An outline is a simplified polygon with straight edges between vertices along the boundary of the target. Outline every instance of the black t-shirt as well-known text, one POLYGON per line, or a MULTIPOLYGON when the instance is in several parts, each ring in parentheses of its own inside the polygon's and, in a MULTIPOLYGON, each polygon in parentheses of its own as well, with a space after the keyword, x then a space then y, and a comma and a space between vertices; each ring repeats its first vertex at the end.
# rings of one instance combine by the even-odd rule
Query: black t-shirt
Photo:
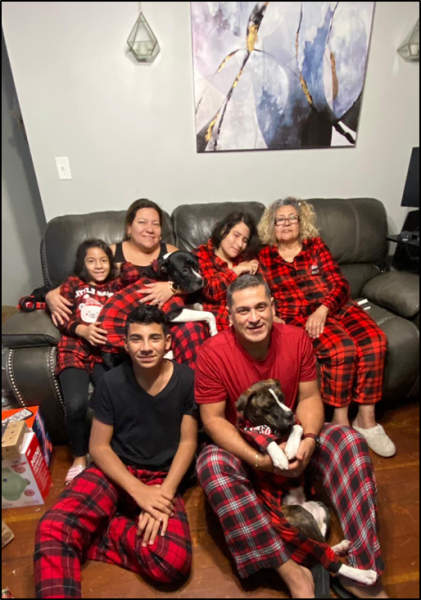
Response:
POLYGON ((166 387, 155 396, 149 395, 136 380, 131 362, 125 363, 105 373, 96 387, 91 399, 91 405, 98 421, 114 427, 111 446, 114 451, 125 464, 145 469, 168 471, 179 445, 181 432, 181 423, 184 415, 196 415, 196 406, 194 396, 194 371, 187 366, 174 362, 174 371, 166 387))

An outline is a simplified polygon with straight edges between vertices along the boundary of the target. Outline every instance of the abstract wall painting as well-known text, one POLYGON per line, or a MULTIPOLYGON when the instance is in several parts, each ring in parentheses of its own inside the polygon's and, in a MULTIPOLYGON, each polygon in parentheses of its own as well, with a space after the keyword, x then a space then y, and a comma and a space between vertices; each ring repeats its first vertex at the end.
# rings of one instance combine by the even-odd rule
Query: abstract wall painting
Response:
POLYGON ((191 2, 196 132, 197 152, 210 152, 253 150, 271 150, 354 146, 356 142, 375 2, 191 2))

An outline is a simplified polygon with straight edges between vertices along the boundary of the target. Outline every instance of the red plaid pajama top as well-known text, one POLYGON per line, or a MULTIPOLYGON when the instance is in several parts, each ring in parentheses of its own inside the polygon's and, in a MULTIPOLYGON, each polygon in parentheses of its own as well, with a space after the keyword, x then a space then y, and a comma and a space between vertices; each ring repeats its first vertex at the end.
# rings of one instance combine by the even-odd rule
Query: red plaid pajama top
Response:
POLYGON ((100 349, 91 345, 83 338, 76 334, 76 327, 80 324, 89 324, 96 322, 103 307, 109 298, 122 289, 139 278, 138 270, 129 263, 123 263, 119 278, 100 284, 94 284, 86 283, 76 276, 69 277, 60 287, 60 294, 65 298, 73 302, 72 309, 73 313, 69 320, 63 325, 57 325, 62 334, 57 349, 57 359, 55 371, 56 376, 65 369, 70 367, 87 370, 90 374, 95 364, 102 361, 100 349))
POLYGON ((280 256, 276 245, 266 246, 260 251, 258 258, 261 268, 275 300, 277 313, 285 319, 300 315, 310 316, 322 303, 329 309, 329 314, 337 315, 350 299, 350 287, 326 245, 320 237, 302 241, 302 251, 295 257, 293 262, 288 262, 280 256))
MULTIPOLYGON (((210 239, 206 244, 199 247, 193 250, 199 260, 200 271, 205 281, 205 285, 201 291, 201 302, 203 306, 203 310, 213 313, 216 319, 217 329, 220 331, 228 328, 229 324, 228 311, 226 302, 227 290, 230 284, 237 278, 237 274, 227 266, 229 265, 216 255, 214 245, 210 239)), ((234 262, 234 266, 245 259, 238 257, 234 262)))
POLYGON ((275 299, 277 313, 289 324, 305 328, 308 317, 322 304, 329 308, 323 332, 319 337, 311 340, 320 365, 321 379, 321 395, 324 402, 335 407, 345 407, 353 400, 361 404, 373 404, 381 400, 383 387, 384 364, 387 345, 386 336, 367 312, 350 299, 350 287, 325 243, 319 237, 303 241, 301 251, 290 263, 281 257, 276 246, 265 246, 259 254, 260 265, 275 299))

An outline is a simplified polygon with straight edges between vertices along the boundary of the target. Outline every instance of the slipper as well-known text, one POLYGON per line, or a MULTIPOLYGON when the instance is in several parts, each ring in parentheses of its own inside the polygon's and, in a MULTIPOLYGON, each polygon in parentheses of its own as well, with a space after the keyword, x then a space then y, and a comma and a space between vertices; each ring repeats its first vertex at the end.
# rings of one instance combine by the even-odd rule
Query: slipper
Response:
POLYGON ((383 427, 379 423, 374 427, 366 429, 355 426, 355 420, 352 424, 353 429, 362 435, 366 440, 369 447, 378 455, 384 457, 393 457, 396 453, 396 447, 395 445, 386 433, 383 427))
POLYGON ((319 563, 316 563, 311 569, 312 574, 315 586, 315 598, 330 598, 330 576, 328 571, 319 563))
POLYGON ((356 596, 344 588, 337 577, 333 577, 332 576, 330 585, 332 590, 338 598, 356 598, 356 596))
POLYGON ((71 467, 68 471, 67 476, 66 474, 65 484, 66 486, 70 484, 74 478, 82 472, 86 467, 79 465, 80 466, 71 467))

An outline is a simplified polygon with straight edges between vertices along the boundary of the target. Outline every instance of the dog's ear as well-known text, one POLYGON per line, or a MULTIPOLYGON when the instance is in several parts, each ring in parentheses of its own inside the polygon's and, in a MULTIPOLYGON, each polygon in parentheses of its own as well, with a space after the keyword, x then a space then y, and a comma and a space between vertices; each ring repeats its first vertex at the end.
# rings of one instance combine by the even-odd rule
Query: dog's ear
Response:
POLYGON ((245 409, 248 403, 249 399, 251 395, 248 390, 242 394, 238 399, 236 405, 237 411, 240 412, 244 412, 245 409))
POLYGON ((245 409, 248 403, 252 398, 253 395, 259 390, 261 386, 261 382, 258 382, 249 387, 246 391, 241 394, 236 403, 236 407, 239 412, 243 412, 245 409))
POLYGON ((168 272, 169 262, 169 258, 167 257, 157 261, 153 261, 154 263, 156 262, 157 264, 156 272, 157 270, 157 272, 166 274, 168 272))

